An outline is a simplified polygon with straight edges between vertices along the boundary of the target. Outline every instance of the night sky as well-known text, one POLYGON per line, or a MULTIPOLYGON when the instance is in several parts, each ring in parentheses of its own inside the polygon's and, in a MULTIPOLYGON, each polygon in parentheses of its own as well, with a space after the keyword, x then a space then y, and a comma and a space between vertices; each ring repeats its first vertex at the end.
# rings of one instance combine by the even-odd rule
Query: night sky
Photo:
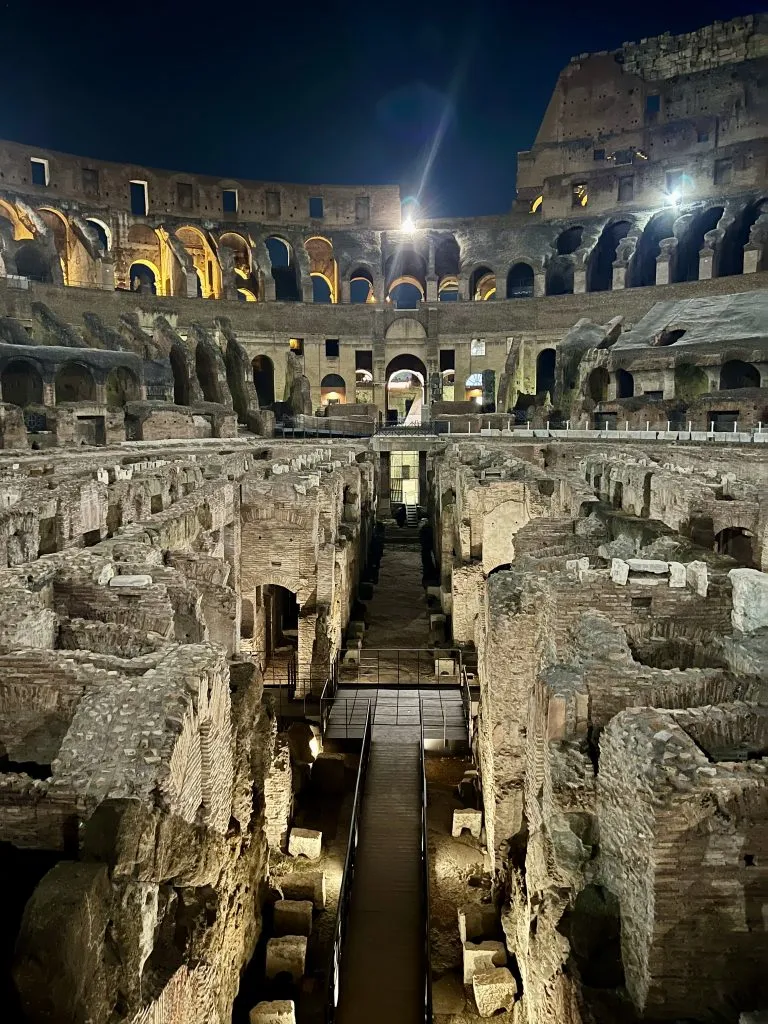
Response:
POLYGON ((558 74, 571 56, 670 31, 677 33, 761 9, 761 3, 704 0, 688 7, 672 2, 621 3, 518 3, 513 0, 388 4, 364 2, 315 4, 265 3, 179 3, 175 0, 119 0, 109 3, 0 0, 0 137, 103 159, 234 177, 318 183, 400 184, 404 195, 419 195, 424 216, 466 216, 506 212, 514 197, 515 153, 531 146, 558 74))

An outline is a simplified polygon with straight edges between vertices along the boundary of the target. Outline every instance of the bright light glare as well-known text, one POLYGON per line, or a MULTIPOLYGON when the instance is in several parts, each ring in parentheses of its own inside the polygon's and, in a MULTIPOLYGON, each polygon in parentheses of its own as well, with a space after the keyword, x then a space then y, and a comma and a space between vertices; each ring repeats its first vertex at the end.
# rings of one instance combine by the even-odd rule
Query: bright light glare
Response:
POLYGON ((413 218, 409 213, 406 217, 402 223, 402 230, 406 232, 411 233, 415 230, 415 224, 413 218))
POLYGON ((676 190, 667 194, 668 205, 672 206, 676 206, 680 205, 681 199, 681 194, 680 190, 676 190))

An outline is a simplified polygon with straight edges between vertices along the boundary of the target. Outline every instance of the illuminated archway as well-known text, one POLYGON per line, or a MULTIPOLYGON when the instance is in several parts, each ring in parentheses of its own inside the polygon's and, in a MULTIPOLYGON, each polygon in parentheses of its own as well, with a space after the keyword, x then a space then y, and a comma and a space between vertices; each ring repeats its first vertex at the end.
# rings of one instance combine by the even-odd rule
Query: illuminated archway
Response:
POLYGON ((96 236, 98 248, 104 253, 109 252, 112 248, 112 235, 111 230, 105 222, 96 218, 89 218, 85 221, 92 230, 96 236))
POLYGON ((313 301, 321 303, 336 303, 338 299, 338 270, 332 243, 322 236, 312 236, 306 240, 304 244, 309 260, 313 291, 313 301))
POLYGON ((320 391, 321 397, 321 406, 340 404, 345 404, 346 400, 346 383, 343 377, 338 374, 331 373, 326 375, 322 378, 320 391))
POLYGON ((496 296, 496 279, 495 274, 488 266, 479 266, 473 272, 470 278, 469 293, 472 300, 484 301, 496 296))
POLYGON ((14 206, 10 203, 0 198, 0 216, 5 216, 9 220, 13 227, 13 236, 15 241, 31 240, 35 237, 32 231, 24 224, 14 206))
POLYGON ((469 375, 465 381, 465 388, 464 401, 472 401, 479 405, 482 404, 483 398, 482 373, 476 372, 469 375))
POLYGON ((334 301, 334 294, 332 285, 329 279, 320 273, 316 272, 310 274, 313 292, 313 302, 319 304, 332 304, 334 301))
POLYGON ((354 304, 362 304, 375 301, 373 280, 371 272, 364 268, 356 268, 350 275, 350 302, 354 304))
POLYGON ((438 301, 444 302, 449 301, 457 301, 459 296, 459 285, 458 278, 454 276, 443 277, 438 286, 438 301))
POLYGON ((185 225, 175 230, 175 235, 191 258, 200 282, 200 290, 204 298, 219 298, 221 293, 221 271, 218 259, 206 235, 197 227, 190 225, 185 225))
POLYGON ((158 267, 148 260, 140 259, 132 262, 129 273, 130 290, 141 294, 158 294, 158 284, 160 277, 158 267))
POLYGON ((427 377, 426 367, 422 360, 410 354, 402 354, 393 358, 387 366, 385 375, 386 385, 386 401, 387 419, 392 422, 402 421, 421 422, 421 413, 425 399, 425 384, 427 377))
POLYGON ((392 302, 398 308, 417 308, 418 302, 423 301, 426 294, 426 258, 409 244, 398 245, 394 253, 388 257, 385 266, 385 275, 387 283, 387 300, 392 302))
POLYGON ((355 402, 360 403, 372 403, 374 399, 374 386, 373 375, 370 370, 362 369, 357 369, 355 375, 355 402))
MULTIPOLYGON (((147 224, 131 224, 123 247, 130 266, 127 282, 129 289, 136 290, 131 273, 134 267, 143 266, 149 268, 154 276, 154 292, 147 286, 142 290, 160 295, 169 293, 172 287, 169 279, 167 290, 164 283, 161 268, 166 267, 170 275, 169 255, 164 258, 163 249, 168 255, 169 249, 167 242, 162 242, 157 232, 147 224)), ((178 266, 177 260, 173 259, 173 263, 178 266)))
POLYGON ((419 302, 424 300, 425 296, 424 287, 418 279, 405 275, 392 281, 389 289, 388 300, 392 302, 397 309, 417 309, 419 302))

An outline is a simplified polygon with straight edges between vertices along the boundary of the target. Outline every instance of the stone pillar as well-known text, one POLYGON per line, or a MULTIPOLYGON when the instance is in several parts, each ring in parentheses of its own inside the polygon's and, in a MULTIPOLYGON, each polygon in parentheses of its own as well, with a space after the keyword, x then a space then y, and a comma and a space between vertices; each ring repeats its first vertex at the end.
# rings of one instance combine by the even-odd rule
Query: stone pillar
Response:
POLYGON ((301 298, 302 302, 310 304, 313 302, 313 288, 311 274, 302 275, 301 282, 301 298))
POLYGON ((617 373, 614 371, 609 373, 609 380, 607 390, 606 400, 610 402, 615 401, 617 398, 618 383, 617 382, 617 373))
POLYGON ((613 263, 612 282, 612 290, 621 290, 626 287, 627 265, 623 263, 613 263))
MULTIPOLYGON (((196 298, 198 295, 198 286, 199 280, 195 270, 183 270, 182 272, 185 280, 184 285, 184 295, 188 298, 196 298)), ((160 282, 158 282, 158 287, 160 286, 160 282)))
POLYGON ((756 273, 760 264, 762 258, 763 246, 753 242, 751 242, 744 246, 743 274, 756 273))
POLYGON ((351 302, 351 283, 348 277, 347 277, 340 280, 340 299, 341 303, 348 304, 351 302))
POLYGON ((54 407, 56 403, 55 400, 55 384, 51 381, 43 381, 43 404, 48 407, 54 407))
POLYGON ((545 271, 541 270, 534 271, 534 292, 533 290, 534 297, 540 297, 546 295, 546 276, 545 271))
POLYGON ((662 373, 662 381, 663 399, 667 400, 675 398, 675 375, 673 367, 665 367, 662 373))
POLYGON ((674 261, 676 257, 677 243, 677 238, 661 239, 660 246, 660 253, 656 260, 656 285, 665 285, 671 283, 674 261))
POLYGON ((586 268, 583 266, 574 266, 573 285, 573 294, 581 294, 586 292, 586 268))
POLYGON ((713 271, 714 251, 710 248, 705 247, 699 251, 699 267, 698 274, 699 280, 710 280, 713 276, 713 271))
POLYGON ((102 287, 106 290, 115 290, 115 267, 113 259, 104 257, 101 261, 101 281, 102 287))
POLYGON ((469 301, 469 279, 460 277, 458 281, 458 292, 457 301, 469 301))
POLYGON ((438 301, 438 280, 436 276, 428 276, 426 279, 426 301, 430 302, 434 302, 438 301))
POLYGON ((272 276, 271 272, 264 274, 263 280, 264 296, 264 301, 276 301, 276 287, 274 278, 272 276))

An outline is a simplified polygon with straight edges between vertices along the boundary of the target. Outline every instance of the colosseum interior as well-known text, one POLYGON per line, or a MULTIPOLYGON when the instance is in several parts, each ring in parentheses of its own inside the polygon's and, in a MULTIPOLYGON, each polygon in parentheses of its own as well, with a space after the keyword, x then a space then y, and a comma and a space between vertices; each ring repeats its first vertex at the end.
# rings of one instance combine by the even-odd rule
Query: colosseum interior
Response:
POLYGON ((506 214, 451 222, 402 218, 399 187, 324 187, 221 179, 98 161, 0 141, 0 859, 7 887, 0 923, 0 1016, 13 1024, 468 1024, 494 1015, 517 1024, 768 1022, 768 23, 757 15, 575 57, 561 73, 532 149, 519 154, 516 201, 506 214))

